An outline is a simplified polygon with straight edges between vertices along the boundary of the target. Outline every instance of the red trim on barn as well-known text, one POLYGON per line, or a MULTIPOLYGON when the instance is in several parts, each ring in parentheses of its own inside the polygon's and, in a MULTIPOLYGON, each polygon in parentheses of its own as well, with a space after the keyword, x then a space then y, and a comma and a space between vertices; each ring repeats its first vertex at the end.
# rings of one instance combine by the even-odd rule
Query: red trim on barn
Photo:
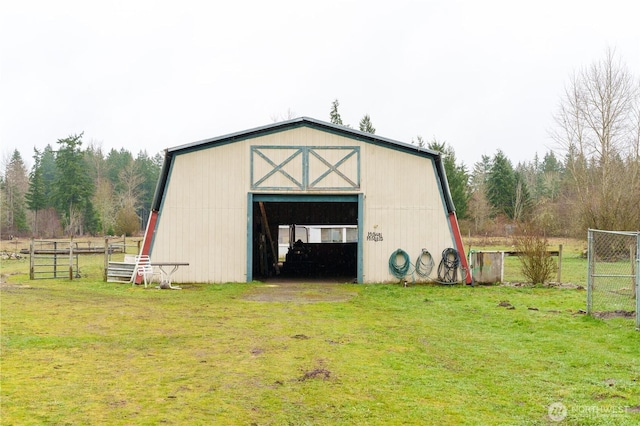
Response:
POLYGON ((472 279, 471 274, 469 270, 467 259, 465 254, 460 231, 458 224, 457 218, 454 212, 449 212, 449 218, 450 222, 453 232, 462 267, 466 272, 466 284, 472 284, 472 279))
MULTIPOLYGON (((152 211, 150 215, 145 233, 141 250, 140 255, 149 255, 153 235, 155 231, 158 215, 158 211, 152 211)), ((139 285, 142 281, 142 277, 138 275, 135 278, 135 283, 139 285)))

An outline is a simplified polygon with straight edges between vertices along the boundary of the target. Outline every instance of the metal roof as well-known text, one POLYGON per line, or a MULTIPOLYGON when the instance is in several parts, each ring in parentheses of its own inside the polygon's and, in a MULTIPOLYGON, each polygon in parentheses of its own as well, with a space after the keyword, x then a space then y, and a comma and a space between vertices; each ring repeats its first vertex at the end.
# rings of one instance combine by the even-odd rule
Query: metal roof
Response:
POLYGON ((202 140, 166 149, 170 153, 188 150, 198 149, 222 143, 226 143, 258 136, 262 134, 276 132, 302 126, 317 128, 354 138, 371 142, 393 146, 417 152, 421 152, 433 156, 441 155, 439 152, 394 140, 358 130, 346 126, 330 123, 307 117, 301 117, 274 123, 246 130, 202 140))
POLYGON ((165 149, 165 157, 152 206, 152 210, 159 210, 160 204, 164 194, 167 178, 174 155, 204 149, 251 138, 304 126, 318 129, 362 141, 414 154, 433 158, 435 162, 438 176, 441 181, 446 204, 449 212, 455 211, 451 197, 442 160, 442 156, 440 152, 420 147, 410 144, 382 137, 345 126, 330 123, 307 117, 301 117, 274 123, 263 126, 177 146, 165 149))

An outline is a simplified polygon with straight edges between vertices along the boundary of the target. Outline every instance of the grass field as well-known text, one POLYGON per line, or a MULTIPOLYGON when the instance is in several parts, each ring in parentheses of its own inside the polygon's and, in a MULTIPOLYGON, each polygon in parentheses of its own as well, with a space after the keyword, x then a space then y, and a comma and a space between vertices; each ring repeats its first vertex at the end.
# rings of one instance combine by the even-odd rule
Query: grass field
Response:
POLYGON ((0 290, 1 342, 1 424, 259 424, 439 424, 508 424, 537 425, 556 424, 554 418, 570 425, 634 425, 640 423, 640 336, 630 319, 595 320, 579 312, 585 307, 585 291, 550 287, 470 286, 327 285, 307 284, 298 287, 298 297, 285 301, 257 296, 271 292, 281 292, 287 285, 263 284, 185 285, 181 291, 162 291, 101 282, 100 256, 82 266, 83 277, 76 280, 28 280, 23 260, 2 262, 5 281, 0 290))

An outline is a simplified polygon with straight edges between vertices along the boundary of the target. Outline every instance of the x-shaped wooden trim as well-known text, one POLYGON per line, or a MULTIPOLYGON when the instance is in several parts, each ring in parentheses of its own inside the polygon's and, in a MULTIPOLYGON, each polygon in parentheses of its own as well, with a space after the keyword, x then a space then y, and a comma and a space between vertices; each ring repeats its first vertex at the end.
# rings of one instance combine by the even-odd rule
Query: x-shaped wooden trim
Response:
POLYGON ((339 167, 355 154, 357 151, 353 149, 335 164, 332 164, 315 152, 315 148, 308 151, 315 157, 327 166, 329 169, 321 175, 315 180, 309 184, 309 187, 314 187, 322 180, 327 176, 333 172, 337 174, 350 184, 352 187, 357 188, 358 184, 354 182, 337 168, 339 167))
POLYGON ((259 186, 269 178, 278 172, 282 173, 282 174, 299 188, 303 190, 303 184, 297 180, 284 170, 283 171, 283 167, 291 161, 297 156, 302 153, 302 149, 298 149, 280 164, 276 164, 263 153, 258 149, 254 149, 254 152, 258 154, 262 158, 270 164, 273 168, 270 172, 263 176, 261 179, 254 183, 255 188, 259 186))

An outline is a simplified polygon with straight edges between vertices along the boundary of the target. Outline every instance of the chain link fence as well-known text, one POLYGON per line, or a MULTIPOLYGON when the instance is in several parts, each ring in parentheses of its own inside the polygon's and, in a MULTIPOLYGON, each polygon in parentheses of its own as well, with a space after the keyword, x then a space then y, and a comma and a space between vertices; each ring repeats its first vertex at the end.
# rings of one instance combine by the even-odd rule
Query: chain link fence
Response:
POLYGON ((622 232, 593 230, 589 229, 588 234, 588 272, 587 295, 587 314, 601 318, 620 317, 635 318, 636 329, 640 329, 640 263, 640 232, 622 232))

